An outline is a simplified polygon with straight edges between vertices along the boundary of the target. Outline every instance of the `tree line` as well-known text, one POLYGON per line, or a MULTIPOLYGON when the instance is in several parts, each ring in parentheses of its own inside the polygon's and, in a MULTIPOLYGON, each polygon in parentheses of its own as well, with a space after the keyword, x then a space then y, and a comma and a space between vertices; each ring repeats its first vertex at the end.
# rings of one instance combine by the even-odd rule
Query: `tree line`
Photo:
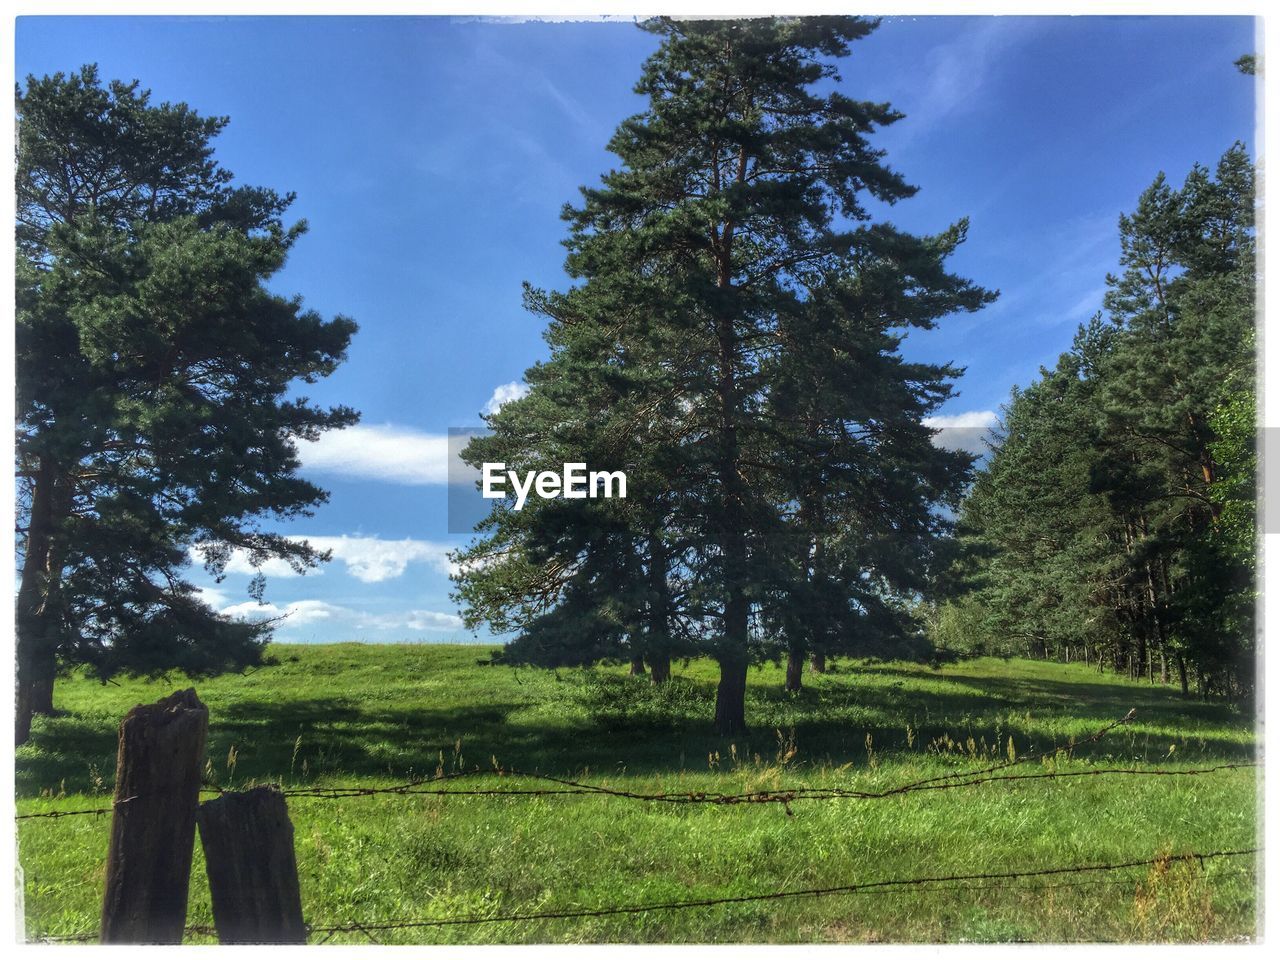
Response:
POLYGON ((952 572, 958 595, 932 612, 938 642, 958 650, 1085 660, 1126 673, 1232 698, 1251 695, 1255 678, 1256 309, 1255 170, 1244 148, 1237 143, 1210 169, 1196 165, 1180 187, 1160 175, 1119 223, 1120 273, 1108 277, 1104 311, 1080 327, 1069 350, 1026 389, 1015 390, 991 442, 991 454, 963 504, 958 525, 962 556, 952 572))

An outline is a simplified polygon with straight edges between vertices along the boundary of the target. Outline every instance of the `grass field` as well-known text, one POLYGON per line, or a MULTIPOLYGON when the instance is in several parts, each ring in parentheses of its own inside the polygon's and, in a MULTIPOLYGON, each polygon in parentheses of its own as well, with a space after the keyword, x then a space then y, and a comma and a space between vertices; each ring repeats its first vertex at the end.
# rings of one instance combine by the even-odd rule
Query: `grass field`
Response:
MULTIPOLYGON (((823 676, 806 675, 804 692, 787 695, 777 666, 752 670, 747 704, 753 734, 730 742, 710 736, 715 664, 676 665, 672 682, 660 691, 618 669, 548 672, 481 665, 488 647, 340 645, 271 647, 273 666, 194 684, 210 712, 208 779, 225 788, 267 782, 296 785, 387 784, 444 770, 501 765, 638 791, 740 791, 798 785, 882 789, 926 777, 973 769, 1084 738, 1134 708, 1134 722, 1051 763, 1063 773, 1114 767, 1174 770, 1254 759, 1254 718, 1226 706, 1181 700, 1174 689, 1136 684, 1078 666, 986 659, 933 669, 910 664, 841 664, 823 676)), ((498 797, 386 796, 290 800, 306 918, 313 925, 504 914, 759 894, 915 877, 1009 872, 1256 845, 1256 771, 1238 768, 1196 776, 1084 776, 917 792, 878 800, 834 799, 779 805, 671 805, 594 796, 498 797)), ((1056 877, 879 888, 856 893, 613 916, 339 933, 329 942, 437 943, 586 942, 1235 940, 1255 937, 1255 863, 1243 857, 1056 877)), ((43 720, 17 756, 18 813, 103 806, 112 791, 116 724, 128 708, 191 684, 177 676, 163 682, 60 680, 55 701, 64 715, 43 720)), ((96 929, 108 830, 107 817, 21 820, 18 833, 29 937, 90 933, 96 929)), ((203 863, 197 844, 188 923, 212 923, 203 863)), ((484 776, 467 786, 516 784, 484 776)), ((1010 773, 1041 772, 1039 759, 1010 773)))

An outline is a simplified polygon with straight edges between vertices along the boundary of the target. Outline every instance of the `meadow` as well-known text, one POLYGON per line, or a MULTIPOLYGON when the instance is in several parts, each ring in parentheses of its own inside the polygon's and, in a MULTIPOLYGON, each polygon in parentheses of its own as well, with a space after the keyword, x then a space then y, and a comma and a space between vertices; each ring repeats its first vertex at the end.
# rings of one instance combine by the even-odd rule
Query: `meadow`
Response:
MULTIPOLYGON (((1008 774, 1085 773, 1116 769, 1171 772, 1254 760, 1254 715, 1228 705, 1181 699, 1175 688, 1133 682, 1081 666, 990 658, 945 665, 841 662, 825 675, 806 674, 804 691, 786 694, 777 665, 752 669, 747 706, 751 735, 727 741, 710 734, 716 670, 707 660, 675 665, 671 683, 658 688, 617 668, 547 671, 490 665, 491 647, 339 644, 322 646, 271 645, 267 667, 210 680, 121 681, 105 685, 79 676, 60 680, 55 699, 62 715, 38 720, 31 741, 17 751, 18 814, 102 807, 113 789, 116 726, 129 707, 193 685, 210 711, 207 781, 226 790, 267 782, 286 786, 389 785, 446 772, 498 766, 644 793, 831 787, 877 792, 917 780, 977 770, 1036 752, 1008 774), (1133 721, 1067 753, 1058 749, 1087 738, 1133 709, 1133 721)), ((840 798, 777 804, 668 804, 596 795, 290 797, 305 913, 312 926, 531 913, 792 891, 896 879, 1012 872, 1252 847, 1257 844, 1258 772, 1248 766, 1192 776, 1109 774, 1012 780, 874 799, 840 798)), ((433 943, 608 942, 1231 941, 1255 937, 1257 867, 1252 856, 1163 863, 1104 873, 875 887, 851 893, 605 916, 337 932, 328 942, 433 943)), ((97 930, 109 821, 104 815, 18 821, 28 937, 72 936, 97 930)), ((209 891, 197 842, 188 924, 210 925, 209 891)), ((488 774, 450 783, 471 788, 547 785, 488 774)))

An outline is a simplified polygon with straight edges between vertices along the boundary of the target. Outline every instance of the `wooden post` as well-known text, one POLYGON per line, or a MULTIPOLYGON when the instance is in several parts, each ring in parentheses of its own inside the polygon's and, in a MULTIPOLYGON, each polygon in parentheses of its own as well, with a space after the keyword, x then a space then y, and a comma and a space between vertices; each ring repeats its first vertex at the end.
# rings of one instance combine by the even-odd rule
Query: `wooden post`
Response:
POLYGON ((221 944, 249 943, 304 944, 308 935, 303 919, 292 829, 283 793, 272 787, 260 787, 241 793, 227 792, 200 805, 197 819, 210 887, 215 926, 221 944))
POLYGON ((114 808, 108 854, 100 934, 101 943, 181 943, 185 926, 196 817, 207 732, 208 713, 193 689, 186 689, 153 704, 136 706, 120 721, 114 808))

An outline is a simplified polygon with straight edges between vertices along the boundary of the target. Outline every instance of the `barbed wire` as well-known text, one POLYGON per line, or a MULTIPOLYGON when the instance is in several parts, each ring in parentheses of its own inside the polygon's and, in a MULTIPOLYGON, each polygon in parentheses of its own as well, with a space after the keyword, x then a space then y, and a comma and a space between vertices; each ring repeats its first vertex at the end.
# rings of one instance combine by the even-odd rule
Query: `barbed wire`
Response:
POLYGON ((1087 738, 1056 747, 1048 754, 1043 750, 1032 749, 1000 763, 977 770, 959 771, 919 780, 884 791, 855 791, 844 788, 779 788, 735 794, 700 791, 644 793, 613 788, 545 774, 495 766, 491 770, 479 769, 447 773, 441 772, 432 777, 420 778, 389 787, 308 787, 283 790, 286 796, 332 799, 383 794, 411 794, 508 795, 539 796, 594 793, 622 798, 657 802, 734 804, 768 802, 787 804, 792 799, 813 799, 835 797, 874 799, 927 788, 948 781, 966 781, 957 785, 968 785, 970 780, 1050 755, 1055 757, 1073 752, 1084 745, 1098 742, 1113 730, 1132 721, 1137 711, 1131 708, 1124 716, 1104 726, 1087 738), (558 784, 563 789, 551 790, 514 789, 465 791, 461 790, 418 789, 431 784, 463 777, 487 775, 531 779, 558 784))
POLYGON ((287 798, 332 800, 381 795, 419 796, 522 797, 597 796, 672 804, 702 804, 725 805, 776 803, 786 807, 798 801, 838 799, 883 799, 915 792, 949 790, 993 783, 1104 776, 1194 776, 1257 766, 1256 762, 1242 762, 1175 770, 1132 768, 1103 768, 1080 771, 1054 771, 1021 775, 973 776, 948 782, 918 781, 878 791, 833 787, 801 787, 760 790, 734 794, 703 791, 639 792, 568 780, 545 775, 508 770, 496 771, 476 771, 474 775, 493 775, 547 781, 560 785, 555 788, 432 788, 430 784, 439 781, 427 780, 388 787, 356 787, 310 788, 282 791, 287 798))
MULTIPOLYGON (((1135 877, 1085 879, 1036 884, 1016 882, 1024 879, 1124 871, 1183 863, 1196 863, 1203 871, 1206 861, 1255 855, 1262 851, 1258 848, 1163 854, 1150 858, 1118 862, 1049 867, 1026 870, 898 878, 843 885, 732 896, 586 908, 487 915, 471 915, 419 920, 353 920, 331 924, 308 924, 308 937, 324 934, 325 942, 338 933, 362 933, 377 943, 374 932, 449 926, 592 918, 803 898, 863 894, 889 894, 905 892, 981 892, 989 890, 1021 890, 1031 892, 1133 883, 1135 877)), ((46 942, 85 942, 97 939, 97 932, 42 937, 46 942)), ((206 925, 188 925, 185 933, 204 936, 216 936, 216 928, 206 925)), ((1245 874, 1251 868, 1243 867, 1227 873, 1245 874)))
POLYGON ((374 921, 349 921, 343 924, 309 927, 311 934, 368 931, 562 919, 590 918, 657 911, 689 909, 734 904, 847 894, 870 890, 915 887, 936 883, 951 883, 975 880, 1015 880, 1021 878, 1112 871, 1179 862, 1197 862, 1202 868, 1206 860, 1258 854, 1259 847, 1235 850, 1162 855, 1153 858, 1116 863, 1092 864, 1043 868, 1031 870, 904 878, 799 890, 632 905, 622 905, 554 911, 454 917, 428 920, 374 921))
MULTIPOLYGON (((990 783, 1098 776, 1194 776, 1258 766, 1256 761, 1219 764, 1215 766, 1177 770, 1153 768, 1104 768, 1080 771, 1051 771, 1010 776, 999 772, 1035 760, 1068 755, 1084 745, 1096 743, 1113 730, 1132 721, 1137 713, 1131 709, 1125 716, 1110 723, 1083 740, 1071 742, 1048 751, 1034 749, 1002 762, 978 770, 960 771, 930 777, 878 791, 833 787, 788 787, 733 793, 706 791, 639 792, 499 766, 437 774, 386 787, 350 786, 289 788, 280 790, 286 798, 335 800, 380 795, 523 797, 544 797, 574 795, 594 795, 656 803, 732 805, 753 804, 781 804, 789 816, 791 802, 834 799, 883 799, 920 791, 935 791, 977 786, 990 783), (556 788, 501 788, 449 789, 432 786, 439 783, 489 776, 555 783, 556 788)), ((17 815, 18 820, 47 819, 112 813, 114 806, 84 810, 54 811, 17 815)), ((205 783, 201 792, 223 793, 222 787, 205 783)))

